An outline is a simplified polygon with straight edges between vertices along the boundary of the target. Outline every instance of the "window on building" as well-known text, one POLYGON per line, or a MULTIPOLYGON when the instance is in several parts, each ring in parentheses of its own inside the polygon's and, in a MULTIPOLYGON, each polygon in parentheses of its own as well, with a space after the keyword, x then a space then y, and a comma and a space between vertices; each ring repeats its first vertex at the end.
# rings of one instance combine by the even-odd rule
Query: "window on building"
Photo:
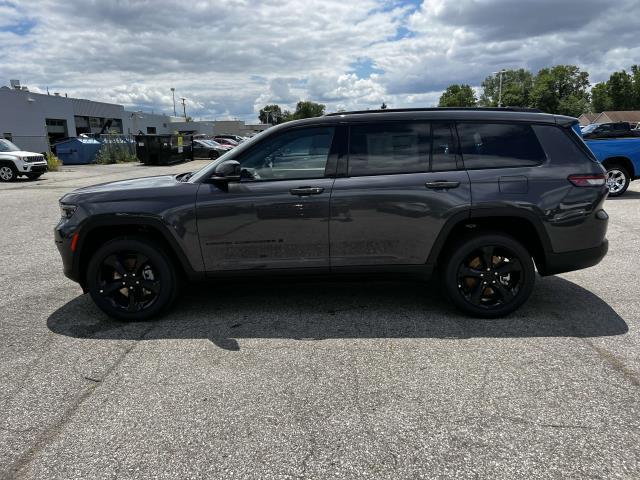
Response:
POLYGON ((147 134, 156 134, 156 127, 146 127, 147 134))

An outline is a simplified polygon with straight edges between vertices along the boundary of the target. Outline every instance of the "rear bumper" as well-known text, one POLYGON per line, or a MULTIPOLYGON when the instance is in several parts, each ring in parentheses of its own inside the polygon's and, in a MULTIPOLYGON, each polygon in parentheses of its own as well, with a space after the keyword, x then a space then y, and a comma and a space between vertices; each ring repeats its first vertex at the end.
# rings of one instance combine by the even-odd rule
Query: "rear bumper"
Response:
POLYGON ((545 264, 543 268, 538 267, 539 273, 543 276, 552 275, 587 268, 596 265, 604 258, 608 250, 608 241, 606 238, 599 246, 587 249, 560 253, 547 253, 545 256, 545 264))

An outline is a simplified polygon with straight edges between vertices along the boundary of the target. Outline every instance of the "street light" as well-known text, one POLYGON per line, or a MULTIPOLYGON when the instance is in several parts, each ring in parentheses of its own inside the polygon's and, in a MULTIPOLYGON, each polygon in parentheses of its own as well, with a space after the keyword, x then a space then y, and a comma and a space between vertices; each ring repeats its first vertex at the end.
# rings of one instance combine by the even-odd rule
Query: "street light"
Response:
POLYGON ((175 95, 175 89, 176 88, 172 87, 170 89, 172 93, 173 105, 174 117, 177 116, 176 112, 175 95))
POLYGON ((181 99, 183 107, 183 110, 185 121, 187 121, 186 107, 186 103, 185 105, 186 98, 182 97, 179 99, 181 99))
POLYGON ((502 107, 502 92, 503 78, 503 74, 507 72, 506 71, 505 69, 501 69, 501 70, 497 72, 493 72, 494 76, 499 74, 499 94, 498 107, 502 107))

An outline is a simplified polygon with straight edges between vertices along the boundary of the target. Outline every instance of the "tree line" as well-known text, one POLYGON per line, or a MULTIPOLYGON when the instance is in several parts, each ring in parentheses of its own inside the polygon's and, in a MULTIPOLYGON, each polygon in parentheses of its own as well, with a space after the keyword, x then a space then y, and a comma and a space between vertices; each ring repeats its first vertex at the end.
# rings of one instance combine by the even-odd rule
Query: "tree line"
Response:
MULTIPOLYGON (((612 73, 607 81, 595 84, 590 90, 589 73, 574 65, 558 65, 542 69, 535 75, 529 70, 522 69, 502 70, 502 106, 508 106, 536 108, 549 113, 577 116, 589 111, 598 112, 610 110, 640 110, 640 65, 633 65, 629 72, 623 70, 612 73)), ((449 86, 440 97, 439 107, 498 107, 500 99, 500 72, 486 77, 481 86, 482 92, 478 99, 473 88, 466 84, 454 84, 449 86)))
MULTIPOLYGON (((494 74, 486 77, 481 85, 481 93, 478 99, 473 88, 467 84, 455 84, 448 86, 439 99, 439 107, 497 107, 501 101, 502 106, 537 108, 545 112, 572 116, 576 117, 586 112, 599 112, 613 110, 640 110, 640 65, 632 65, 629 72, 623 70, 612 73, 608 80, 595 84, 590 90, 589 73, 574 65, 558 65, 542 69, 535 74, 525 69, 502 70, 502 91, 500 99, 500 73, 494 74)), ((300 101, 293 112, 282 108, 276 104, 267 105, 258 112, 261 123, 278 124, 293 120, 321 116, 325 114, 326 106, 312 101, 300 101)), ((380 109, 386 109, 387 105, 383 102, 380 109)))
POLYGON ((289 110, 282 110, 280 106, 276 104, 265 105, 259 112, 259 119, 261 123, 274 125, 293 120, 316 117, 324 115, 326 107, 325 105, 309 101, 299 101, 294 112, 290 112, 289 110))

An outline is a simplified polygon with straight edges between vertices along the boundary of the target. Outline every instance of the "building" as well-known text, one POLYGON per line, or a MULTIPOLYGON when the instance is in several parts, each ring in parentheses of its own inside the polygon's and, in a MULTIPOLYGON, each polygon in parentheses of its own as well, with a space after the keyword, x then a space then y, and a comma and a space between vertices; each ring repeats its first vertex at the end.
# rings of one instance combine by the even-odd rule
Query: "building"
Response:
POLYGON ((627 122, 633 125, 636 125, 640 123, 640 111, 607 111, 600 113, 588 113, 584 114, 579 117, 580 125, 586 125, 592 123, 606 123, 627 122))
POLYGON ((100 133, 104 129, 123 133, 126 120, 124 106, 67 97, 57 94, 50 95, 31 92, 25 89, 2 87, 0 91, 0 135, 13 141, 22 149, 44 153, 49 150, 49 145, 62 138, 78 136, 83 133, 100 133))
POLYGON ((192 133, 211 135, 224 133, 250 136, 271 126, 262 124, 248 125, 241 121, 203 121, 187 122, 181 117, 142 112, 126 111, 122 105, 67 97, 59 94, 43 94, 31 92, 17 81, 12 81, 12 87, 0 87, 0 136, 11 140, 22 149, 37 152, 47 152, 52 144, 64 138, 78 136, 82 134, 117 133, 134 135, 139 133, 151 134, 192 133))

